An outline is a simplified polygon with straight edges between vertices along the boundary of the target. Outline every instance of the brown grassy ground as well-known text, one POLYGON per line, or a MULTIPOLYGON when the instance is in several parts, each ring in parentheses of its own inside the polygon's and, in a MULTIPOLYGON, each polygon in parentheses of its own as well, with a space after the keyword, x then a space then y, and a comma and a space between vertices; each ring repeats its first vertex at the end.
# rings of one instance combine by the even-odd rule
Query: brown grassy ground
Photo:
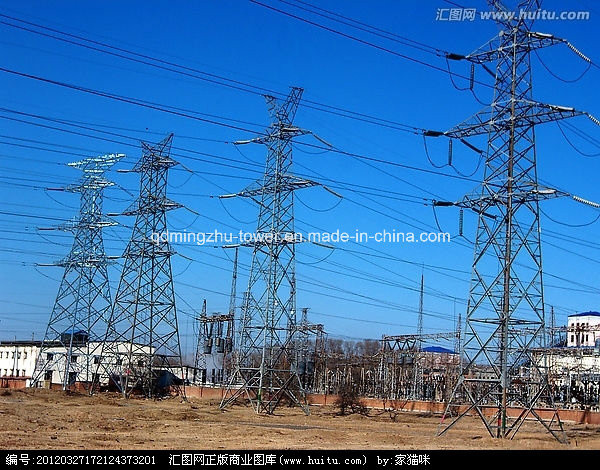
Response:
MULTIPOLYGON (((311 407, 312 415, 306 416, 298 409, 282 408, 273 416, 257 415, 249 408, 240 405, 221 413, 215 400, 191 400, 187 403, 177 399, 157 401, 137 399, 125 400, 112 396, 67 395, 63 392, 44 390, 0 392, 0 448, 57 449, 342 449, 559 449, 567 448, 557 443, 537 425, 527 423, 513 441, 499 441, 487 437, 480 422, 469 418, 461 427, 440 438, 434 436, 440 418, 409 413, 400 413, 393 422, 387 413, 371 409, 370 416, 336 416, 336 410, 330 407, 311 407)), ((569 448, 588 449, 600 449, 600 426, 566 424, 570 441, 569 448)))

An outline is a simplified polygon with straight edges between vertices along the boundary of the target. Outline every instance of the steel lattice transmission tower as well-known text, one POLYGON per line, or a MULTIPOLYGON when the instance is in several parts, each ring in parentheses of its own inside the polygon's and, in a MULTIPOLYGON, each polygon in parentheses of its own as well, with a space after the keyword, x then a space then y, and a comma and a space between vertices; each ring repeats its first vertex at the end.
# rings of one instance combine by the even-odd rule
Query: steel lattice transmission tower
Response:
POLYGON ((223 409, 245 395, 257 412, 273 413, 282 399, 288 399, 308 412, 305 395, 297 370, 295 344, 297 335, 296 314, 295 245, 299 240, 294 230, 294 190, 315 186, 317 183, 291 175, 292 161, 292 142, 294 138, 311 133, 295 126, 293 122, 303 90, 299 88, 292 88, 286 100, 282 102, 271 96, 266 97, 268 107, 272 122, 265 136, 237 143, 255 143, 264 144, 268 151, 263 181, 237 194, 222 197, 242 196, 250 198, 259 204, 259 213, 256 233, 257 239, 243 245, 253 247, 253 253, 247 291, 244 296, 241 315, 239 344, 236 359, 236 368, 221 404, 223 409))
POLYGON ((83 175, 79 183, 58 190, 80 194, 80 210, 78 218, 54 229, 74 232, 74 240, 70 253, 62 260, 52 265, 64 267, 64 273, 36 363, 32 382, 37 387, 44 380, 52 381, 52 374, 56 372, 64 390, 78 382, 84 384, 91 384, 94 370, 93 357, 98 352, 105 334, 112 304, 107 266, 110 262, 104 251, 102 229, 117 224, 103 216, 103 189, 114 185, 104 177, 106 171, 122 158, 124 154, 111 154, 85 159, 68 165, 82 171, 83 175))
MULTIPOLYGON (((545 323, 539 209, 539 201, 560 196, 557 190, 541 187, 538 183, 534 126, 584 114, 571 108, 540 103, 533 100, 530 56, 534 50, 567 42, 554 36, 530 31, 532 22, 517 15, 508 19, 497 19, 501 30, 496 38, 466 57, 454 55, 449 58, 460 59, 482 65, 496 77, 492 105, 447 132, 430 134, 461 140, 480 135, 488 136, 484 178, 480 191, 456 203, 437 202, 438 205, 454 205, 474 211, 479 215, 471 283, 463 342, 463 367, 442 421, 440 435, 451 428, 466 414, 478 414, 492 437, 513 438, 527 418, 534 418, 554 436, 563 442, 566 438, 549 389, 546 366, 533 358, 532 349, 543 342, 545 323), (487 63, 495 63, 495 73, 488 67, 487 63), (459 408, 465 400, 468 405, 459 408), (490 416, 489 409, 495 410, 490 416)), ((535 11, 540 8, 539 1, 519 2, 517 11, 535 11)), ((490 6, 498 11, 508 11, 497 1, 490 1, 490 6)))
POLYGON ((423 339, 423 326, 424 304, 424 276, 422 273, 420 284, 419 309, 417 323, 417 334, 418 339, 415 345, 415 355, 413 369, 413 383, 412 398, 416 400, 421 399, 423 392, 423 374, 424 372, 422 362, 423 339))
POLYGON ((183 396, 185 391, 174 378, 173 369, 181 366, 181 354, 171 264, 171 257, 176 253, 170 246, 167 235, 167 212, 182 206, 166 196, 168 170, 178 163, 170 157, 173 134, 156 145, 142 144, 143 155, 131 171, 140 173, 140 191, 138 199, 120 215, 136 216, 131 238, 123 255, 123 268, 111 315, 99 369, 106 378, 112 382, 126 398, 134 391, 150 398, 169 392, 167 386, 175 386, 183 396))
POLYGON ((207 303, 206 299, 203 299, 202 308, 200 316, 196 317, 194 325, 196 330, 195 335, 197 340, 196 345, 194 367, 196 372, 200 371, 200 382, 204 383, 206 380, 206 359, 204 349, 204 344, 206 333, 204 329, 206 325, 205 321, 207 314, 207 303))

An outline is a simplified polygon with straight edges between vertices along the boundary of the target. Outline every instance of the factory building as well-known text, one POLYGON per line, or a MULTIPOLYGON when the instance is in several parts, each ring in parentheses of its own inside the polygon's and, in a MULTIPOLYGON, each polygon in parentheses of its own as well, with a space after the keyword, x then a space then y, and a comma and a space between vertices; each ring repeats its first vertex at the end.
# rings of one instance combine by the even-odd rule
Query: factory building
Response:
MULTIPOLYGON (((96 378, 103 385, 108 385, 108 376, 104 373, 96 377, 102 358, 102 342, 88 342, 73 349, 70 355, 70 361, 67 348, 60 342, 46 343, 44 349, 43 356, 39 357, 42 347, 42 341, 5 341, 0 343, 0 388, 14 388, 37 387, 50 388, 75 386, 79 384, 90 383, 96 378), (38 367, 44 372, 39 378, 38 383, 34 383, 36 365, 39 361, 38 367)), ((119 358, 105 358, 104 363, 112 371, 118 370, 123 360, 119 358)), ((116 349, 124 359, 129 351, 128 343, 120 343, 116 349)), ((142 346, 139 350, 150 354, 151 348, 142 346)))
POLYGON ((600 338, 600 312, 591 311, 570 315, 568 318, 567 333, 567 347, 594 347, 600 338))
POLYGON ((35 364, 41 347, 41 341, 8 341, 6 342, 0 342, 0 388, 24 388, 30 386, 30 380, 33 374, 35 368, 35 364))
POLYGON ((600 404, 600 312, 590 311, 570 315, 567 322, 566 337, 558 341, 553 341, 551 347, 534 351, 534 357, 541 370, 547 370, 549 382, 553 391, 555 401, 566 407, 590 407, 597 408, 600 404))

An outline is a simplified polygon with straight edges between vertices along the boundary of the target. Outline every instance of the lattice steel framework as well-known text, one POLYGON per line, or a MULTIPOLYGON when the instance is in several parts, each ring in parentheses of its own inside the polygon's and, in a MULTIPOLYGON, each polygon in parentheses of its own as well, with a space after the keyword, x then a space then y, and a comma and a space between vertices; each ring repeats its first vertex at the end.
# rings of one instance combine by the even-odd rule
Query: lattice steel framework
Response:
POLYGON ((455 331, 456 333, 454 345, 454 350, 457 354, 461 354, 462 348, 462 316, 460 312, 459 311, 458 316, 456 322, 455 331))
MULTIPOLYGON (((495 85, 492 105, 442 135, 461 140, 479 135, 488 135, 484 180, 479 194, 470 195, 454 205, 478 212, 478 225, 471 284, 463 342, 463 368, 441 423, 440 435, 451 428, 465 415, 473 413, 479 416, 492 437, 513 438, 528 417, 537 420, 557 439, 564 441, 566 437, 549 389, 545 367, 532 359, 531 351, 544 342, 544 302, 542 276, 542 254, 540 238, 539 201, 561 195, 556 190, 540 187, 537 175, 534 127, 539 124, 584 114, 569 108, 535 102, 532 95, 531 51, 567 41, 552 36, 530 31, 531 21, 517 17, 498 20, 501 30, 496 38, 463 59, 475 64, 495 63, 495 85), (458 405, 465 401, 469 404, 458 412, 458 405), (542 414, 538 409, 544 407, 553 411, 542 414)), ((539 1, 519 2, 518 10, 533 11, 539 8, 539 1)), ((506 9, 497 1, 490 1, 490 6, 502 12, 506 9)))
POLYGON ((114 304, 102 353, 100 369, 126 398, 134 392, 149 397, 159 396, 169 392, 171 387, 175 387, 179 393, 185 395, 185 390, 172 372, 175 367, 181 368, 181 352, 170 258, 175 254, 168 241, 166 212, 182 206, 166 196, 168 170, 178 163, 170 157, 173 134, 156 145, 142 144, 143 155, 131 171, 140 173, 140 193, 138 199, 120 215, 136 216, 131 238, 123 255, 123 269, 114 304))
POLYGON ((245 395, 257 412, 273 413, 281 400, 286 399, 308 411, 305 395, 297 370, 295 344, 297 334, 296 314, 295 244, 299 240, 294 230, 294 201, 293 192, 298 189, 316 186, 314 182, 296 177, 291 174, 292 160, 292 142, 294 138, 311 133, 295 126, 293 122, 303 90, 299 88, 293 88, 284 103, 271 96, 266 97, 272 123, 265 136, 239 143, 258 143, 266 145, 268 151, 263 182, 257 187, 253 185, 235 196, 250 197, 260 206, 256 234, 258 240, 243 244, 254 248, 247 292, 244 297, 241 314, 239 347, 237 353, 236 369, 221 403, 221 408, 226 407, 245 395))
POLYGON ((308 308, 302 308, 300 321, 297 326, 298 336, 296 344, 298 371, 302 385, 305 391, 314 389, 319 371, 322 369, 325 351, 325 337, 326 335, 323 324, 314 324, 309 322, 308 317, 308 308))
POLYGON ((203 312, 198 319, 198 339, 196 359, 196 369, 201 373, 200 380, 201 383, 221 384, 228 379, 229 354, 232 352, 233 346, 234 318, 233 314, 225 314, 215 313, 208 316, 204 305, 203 312), (210 363, 214 372, 210 377, 208 374, 209 357, 211 359, 210 363))
POLYGON ((423 357, 422 350, 422 344, 426 341, 436 342, 443 340, 451 340, 455 338, 455 332, 441 333, 398 335, 384 335, 381 341, 380 360, 379 367, 380 397, 388 399, 422 399, 423 379, 424 368, 416 361, 422 361, 423 357), (415 391, 415 382, 420 384, 420 390, 415 391))
POLYGON ((421 338, 423 337, 424 291, 424 276, 421 275, 420 287, 419 306, 417 321, 417 331, 416 333, 418 338, 415 345, 415 355, 413 371, 413 383, 412 398, 416 400, 421 398, 423 390, 423 369, 421 353, 423 348, 423 342, 421 338))
POLYGON ((196 320, 194 324, 196 330, 195 332, 197 340, 196 345, 194 366, 195 370, 200 372, 200 382, 206 382, 206 356, 204 350, 204 345, 206 334, 205 328, 207 323, 203 322, 207 315, 207 303, 206 299, 203 299, 202 308, 200 316, 195 319, 196 320))
POLYGON ((65 187, 59 190, 80 194, 80 210, 78 218, 54 229, 74 232, 74 240, 70 253, 62 260, 52 265, 64 267, 64 273, 36 363, 32 381, 33 386, 40 386, 42 380, 52 380, 53 371, 57 373, 62 387, 66 389, 78 382, 85 385, 91 383, 94 370, 93 357, 105 334, 112 304, 107 268, 109 261, 104 249, 102 229, 116 223, 103 216, 103 189, 114 185, 104 177, 106 171, 122 158, 124 154, 110 154, 86 159, 68 165, 82 171, 83 175, 79 183, 65 187))

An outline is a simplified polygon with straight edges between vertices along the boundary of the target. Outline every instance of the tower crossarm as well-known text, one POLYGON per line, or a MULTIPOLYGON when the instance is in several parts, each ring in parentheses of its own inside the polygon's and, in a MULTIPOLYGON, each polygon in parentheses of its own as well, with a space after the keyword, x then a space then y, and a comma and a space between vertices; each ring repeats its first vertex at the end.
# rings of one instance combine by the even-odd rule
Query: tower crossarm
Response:
POLYGON ((520 100, 515 103, 515 109, 511 113, 511 102, 498 102, 482 110, 456 126, 442 133, 431 132, 426 136, 436 136, 443 135, 450 138, 462 139, 480 135, 487 135, 491 130, 498 132, 522 128, 584 115, 590 117, 588 113, 569 107, 541 103, 528 100, 520 100), (519 120, 514 120, 510 115, 519 115, 519 120))
MULTIPOLYGON (((531 31, 527 31, 524 35, 520 36, 515 46, 517 52, 522 53, 561 44, 565 44, 581 57, 585 59, 587 58, 565 39, 550 34, 531 31)), ((497 36, 479 48, 464 57, 464 55, 451 53, 447 55, 448 59, 455 60, 464 60, 476 64, 484 64, 497 61, 505 52, 502 46, 502 36, 506 33, 502 30, 497 36)))
POLYGON ((458 207, 471 210, 493 218, 496 216, 484 212, 489 208, 500 205, 507 205, 510 197, 512 200, 513 204, 519 203, 520 204, 535 202, 563 197, 568 197, 571 195, 553 188, 547 188, 528 184, 516 189, 510 193, 486 192, 482 195, 467 195, 462 200, 451 204, 458 207))
POLYGON ((256 188, 250 187, 238 193, 219 196, 222 199, 237 197, 246 197, 254 199, 263 195, 264 194, 274 193, 278 191, 293 191, 299 189, 303 189, 316 186, 320 186, 320 184, 314 181, 300 178, 290 175, 283 175, 280 181, 278 181, 262 186, 256 188))

